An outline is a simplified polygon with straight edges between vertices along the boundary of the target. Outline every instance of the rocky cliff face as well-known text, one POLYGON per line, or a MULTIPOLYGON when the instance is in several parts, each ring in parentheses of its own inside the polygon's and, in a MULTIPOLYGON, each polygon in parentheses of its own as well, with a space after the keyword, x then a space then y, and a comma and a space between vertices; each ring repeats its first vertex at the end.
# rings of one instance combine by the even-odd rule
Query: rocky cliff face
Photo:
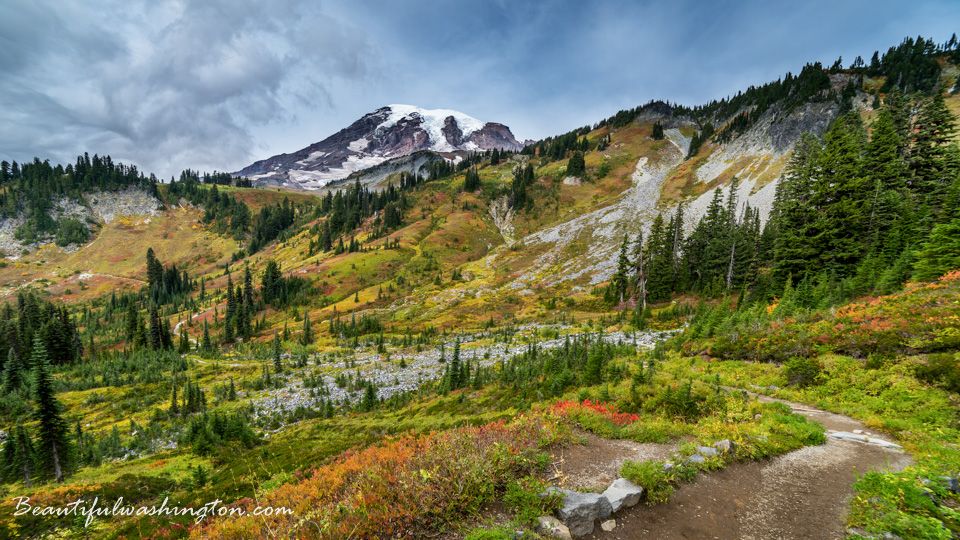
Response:
MULTIPOLYGON (((788 111, 775 107, 765 112, 752 127, 727 143, 706 145, 695 158, 687 159, 694 121, 691 117, 673 116, 670 106, 656 103, 644 108, 633 122, 648 125, 658 121, 664 126, 666 143, 655 158, 641 157, 632 176, 632 186, 609 204, 521 238, 509 238, 542 255, 516 274, 516 278, 504 287, 524 293, 539 287, 549 287, 564 282, 581 283, 575 291, 607 281, 616 269, 619 249, 625 234, 632 239, 640 232, 648 233, 650 225, 657 214, 672 216, 680 202, 684 202, 684 225, 689 232, 707 209, 716 189, 721 188, 727 193, 735 176, 740 212, 747 203, 753 208, 759 208, 764 221, 772 206, 775 190, 795 146, 803 133, 824 134, 838 114, 840 106, 835 102, 815 102, 805 104, 788 111), (687 188, 714 186, 707 189, 693 189, 694 195, 682 195, 681 185, 687 188), (575 246, 590 246, 581 250, 575 246)), ((487 265, 494 267, 507 264, 512 252, 502 251, 490 256, 487 265)), ((865 93, 855 99, 855 107, 863 109, 871 107, 865 93)), ((495 224, 503 231, 502 218, 495 224)))
MULTIPOLYGON (((155 216, 161 213, 162 205, 150 192, 139 188, 128 188, 124 190, 109 192, 96 192, 84 193, 80 201, 63 198, 54 201, 53 207, 47 212, 54 221, 66 218, 78 219, 88 225, 99 222, 104 224, 109 223, 120 216, 155 216)), ((22 250, 32 251, 43 245, 53 242, 53 236, 42 238, 33 243, 24 243, 16 238, 16 231, 25 221, 25 217, 21 215, 0 220, 0 253, 14 260, 18 259, 22 250)), ((66 246, 65 251, 74 251, 80 247, 75 245, 66 246)))
POLYGON ((346 128, 323 140, 291 154, 283 154, 259 161, 235 173, 265 183, 307 189, 316 189, 388 160, 409 155, 422 150, 445 153, 494 149, 520 150, 522 146, 515 138, 507 126, 495 123, 484 123, 457 111, 445 110, 428 110, 406 105, 391 105, 367 114, 346 128))

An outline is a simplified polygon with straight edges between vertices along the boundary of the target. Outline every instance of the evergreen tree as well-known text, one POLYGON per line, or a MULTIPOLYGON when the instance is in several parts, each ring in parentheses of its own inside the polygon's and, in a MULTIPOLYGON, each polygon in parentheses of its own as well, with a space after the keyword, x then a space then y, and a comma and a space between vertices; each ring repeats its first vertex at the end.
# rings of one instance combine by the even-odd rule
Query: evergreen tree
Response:
POLYGON ((613 276, 611 277, 610 284, 607 291, 608 301, 623 303, 629 284, 629 271, 631 264, 628 258, 628 240, 625 234, 619 255, 617 269, 613 276))
POLYGON ((647 243, 646 250, 649 262, 647 266, 647 300, 654 303, 661 302, 668 299, 674 287, 675 278, 673 270, 672 236, 667 229, 662 216, 658 214, 652 225, 647 243))
POLYGON ((209 332, 208 327, 206 320, 204 320, 203 334, 200 347, 200 353, 203 355, 210 355, 213 351, 213 347, 209 332))
POLYGON ((371 411, 375 409, 377 404, 377 396, 372 382, 367 381, 365 388, 364 396, 361 403, 361 410, 366 411, 371 411))
POLYGON ((665 137, 663 128, 659 120, 653 124, 652 138, 655 140, 661 140, 665 137))
POLYGON ((647 291, 646 287, 647 281, 647 275, 645 267, 645 260, 643 232, 641 231, 638 235, 636 242, 635 254, 636 258, 635 279, 638 295, 638 308, 643 312, 646 308, 647 291))
POLYGON ((243 301, 250 313, 254 312, 252 276, 248 265, 246 265, 244 270, 243 293, 243 301))
POLYGON ((15 349, 10 347, 7 361, 4 366, 3 371, 2 389, 4 394, 8 394, 19 390, 25 384, 24 371, 24 367, 15 349))
POLYGON ((802 276, 815 269, 809 263, 815 258, 816 248, 813 237, 814 231, 812 225, 817 218, 817 209, 813 206, 814 187, 820 174, 820 155, 822 151, 822 144, 819 138, 811 134, 804 134, 796 146, 784 177, 778 185, 768 225, 774 237, 772 273, 775 287, 782 287, 789 275, 802 276))
POLYGON ((127 308, 125 322, 125 334, 127 342, 132 345, 136 342, 138 327, 138 314, 135 302, 129 301, 127 308))
POLYGON ((868 217, 868 203, 873 185, 862 175, 862 156, 866 135, 859 113, 854 111, 838 118, 824 138, 824 148, 819 160, 821 173, 815 186, 811 203, 817 210, 817 218, 814 222, 812 238, 820 265, 807 263, 807 274, 817 267, 843 275, 857 263, 862 255, 868 217))
POLYGON ((154 251, 151 246, 147 251, 146 256, 147 263, 146 265, 148 285, 151 290, 156 290, 161 286, 163 279, 163 266, 155 255, 154 251))
POLYGON ((914 269, 914 278, 921 280, 933 280, 952 270, 960 268, 960 217, 956 217, 949 222, 937 224, 930 233, 929 238, 914 255, 915 262, 914 269))
POLYGON ((228 273, 228 280, 226 289, 227 297, 223 336, 223 343, 228 344, 234 342, 234 329, 237 321, 236 319, 238 308, 237 301, 231 276, 228 273))
POLYGON ((155 304, 151 304, 149 311, 149 319, 150 323, 149 330, 149 344, 152 349, 159 350, 163 348, 163 338, 158 310, 155 304))
POLYGON ((275 331, 274 338, 272 344, 273 355, 274 369, 278 374, 283 372, 283 368, 281 356, 282 349, 278 334, 275 331))
POLYGON ((904 228, 909 227, 905 221, 909 218, 912 195, 906 188, 908 172, 902 154, 903 143, 894 122, 893 114, 888 106, 879 111, 877 120, 874 124, 871 138, 866 147, 863 164, 865 173, 873 182, 873 190, 869 203, 869 217, 867 223, 866 239, 870 242, 869 252, 880 256, 888 261, 899 256, 904 247, 904 242, 908 240, 903 233, 904 228))
POLYGON ((300 339, 301 344, 306 345, 311 344, 314 340, 313 332, 311 326, 309 311, 305 311, 304 321, 301 334, 300 339))
POLYGON ((180 415, 180 407, 178 402, 177 393, 177 386, 175 380, 172 385, 171 400, 170 406, 168 410, 169 415, 176 417, 180 415))
POLYGON ((911 153, 910 166, 918 192, 938 214, 949 210, 941 207, 948 189, 957 177, 959 165, 957 145, 953 138, 957 131, 956 120, 947 107, 942 93, 937 93, 933 99, 924 106, 916 122, 911 153))
POLYGON ((3 468, 4 478, 8 480, 23 480, 26 488, 32 487, 31 481, 37 466, 37 458, 35 445, 29 433, 19 420, 15 427, 8 434, 3 450, 3 468))
POLYGON ((452 359, 448 367, 449 383, 449 390, 455 390, 460 388, 464 385, 460 378, 462 369, 460 355, 460 342, 459 338, 455 343, 452 359))
POLYGON ((45 346, 38 336, 34 341, 32 358, 33 372, 33 388, 35 407, 33 417, 38 423, 38 456, 39 470, 52 472, 57 482, 62 482, 73 461, 72 450, 68 439, 69 427, 63 416, 63 407, 56 397, 45 346))
POLYGON ((568 162, 567 175, 580 177, 584 175, 586 170, 584 157, 582 153, 578 151, 574 151, 568 162))
POLYGON ((179 354, 185 354, 189 352, 190 348, 190 341, 189 336, 186 330, 186 325, 181 323, 180 328, 179 342, 177 350, 179 354))

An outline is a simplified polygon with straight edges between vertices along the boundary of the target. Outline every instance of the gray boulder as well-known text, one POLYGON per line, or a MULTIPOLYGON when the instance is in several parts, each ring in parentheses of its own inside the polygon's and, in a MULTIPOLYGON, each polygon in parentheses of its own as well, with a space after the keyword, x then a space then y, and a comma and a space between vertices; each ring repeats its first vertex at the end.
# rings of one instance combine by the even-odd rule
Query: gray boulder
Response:
POLYGON ((537 532, 544 536, 556 538, 563 540, 572 540, 572 536, 569 528, 556 518, 552 516, 539 516, 536 528, 537 532))
POLYGON ((550 487, 547 493, 560 493, 564 496, 561 506, 557 511, 558 518, 567 526, 574 537, 592 534, 597 519, 604 520, 612 514, 612 507, 609 500, 601 494, 589 493, 583 493, 550 487))
POLYGON ((700 455, 707 457, 714 457, 718 455, 718 451, 717 448, 712 447, 696 446, 697 450, 700 455))
POLYGON ((897 444, 877 438, 869 437, 865 435, 842 431, 828 433, 827 436, 840 440, 853 441, 882 447, 897 450, 902 450, 901 446, 897 444))
POLYGON ((960 482, 957 478, 947 477, 940 477, 945 482, 947 490, 954 493, 960 493, 960 482))
POLYGON ((732 457, 735 453, 736 447, 736 443, 733 442, 727 439, 725 439, 714 443, 714 447, 723 455, 727 455, 732 457))
POLYGON ((610 503, 613 512, 617 512, 622 508, 631 507, 637 504, 642 497, 645 489, 624 478, 618 478, 603 492, 603 496, 607 498, 610 503))
POLYGON ((698 454, 697 454, 690 456, 688 459, 689 462, 697 464, 701 464, 705 463, 706 459, 702 456, 698 454))

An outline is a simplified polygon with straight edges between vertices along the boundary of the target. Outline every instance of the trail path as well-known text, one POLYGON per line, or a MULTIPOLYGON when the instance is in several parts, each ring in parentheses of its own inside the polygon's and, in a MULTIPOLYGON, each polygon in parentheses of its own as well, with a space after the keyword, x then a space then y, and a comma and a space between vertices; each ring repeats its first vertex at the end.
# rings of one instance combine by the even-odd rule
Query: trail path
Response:
MULTIPOLYGON (((757 395, 761 401, 781 401, 791 406, 794 411, 820 423, 827 429, 827 443, 820 446, 805 447, 770 460, 733 465, 724 470, 701 475, 696 481, 679 487, 668 503, 652 507, 639 505, 616 514, 617 526, 612 532, 602 532, 598 526, 589 538, 611 540, 644 539, 735 539, 752 540, 807 539, 825 540, 846 538, 845 519, 857 475, 873 470, 901 471, 912 462, 909 455, 897 450, 875 445, 834 438, 831 433, 860 431, 866 438, 876 436, 863 424, 849 417, 820 410, 814 407, 757 395)), ((609 461, 611 471, 600 471, 606 476, 612 475, 625 458, 621 457, 609 461)), ((588 451, 599 442, 591 440, 583 451, 588 451)), ((595 446, 598 457, 604 453, 602 446, 595 446)), ((607 441, 607 446, 614 444, 622 446, 622 441, 607 441)))
MULTIPOLYGON (((211 361, 195 358, 198 363, 205 364, 218 364, 219 366, 234 367, 245 367, 245 364, 226 363, 219 361, 211 361)), ((215 308, 212 306, 199 312, 188 319, 189 320, 193 320, 215 308)), ((186 321, 180 321, 174 326, 173 333, 174 336, 179 336, 180 328, 186 321)), ((195 338, 188 336, 188 338, 193 344, 198 344, 198 342, 195 338)))

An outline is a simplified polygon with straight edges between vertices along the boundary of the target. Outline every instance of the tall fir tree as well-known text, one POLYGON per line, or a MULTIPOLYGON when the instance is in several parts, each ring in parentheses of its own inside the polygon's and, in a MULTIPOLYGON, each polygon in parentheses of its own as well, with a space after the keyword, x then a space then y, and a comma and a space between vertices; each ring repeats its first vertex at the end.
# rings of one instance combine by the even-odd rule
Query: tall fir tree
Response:
POLYGON ((272 344, 273 358, 275 372, 279 374, 283 372, 282 358, 281 357, 282 351, 281 344, 278 333, 275 332, 272 344))
POLYGON ((811 203, 817 211, 817 218, 814 222, 812 238, 817 256, 813 265, 808 261, 807 275, 820 268, 842 275, 849 273, 862 255, 868 220, 868 204, 873 186, 863 174, 862 157, 866 135, 859 112, 853 111, 838 118, 824 137, 824 148, 819 160, 820 174, 815 185, 811 203))
POLYGON ((236 323, 238 307, 231 275, 228 274, 228 280, 226 290, 227 297, 226 304, 226 309, 223 334, 223 344, 229 344, 234 341, 234 331, 236 323))
POLYGON ((619 304, 624 302, 625 296, 628 290, 630 280, 629 273, 632 266, 628 257, 628 239, 625 234, 619 254, 617 269, 612 277, 607 291, 608 301, 615 302, 619 304))
POLYGON ((773 261, 772 268, 773 286, 775 290, 782 288, 786 282, 788 276, 801 276, 814 270, 808 262, 815 258, 816 250, 813 237, 814 231, 812 226, 817 217, 817 209, 813 206, 814 187, 820 174, 820 155, 823 151, 821 139, 808 133, 802 136, 795 148, 784 177, 777 186, 773 207, 769 219, 768 229, 773 237, 773 261))
POLYGON ((314 337, 311 324, 310 318, 309 311, 305 310, 304 320, 302 329, 300 339, 301 344, 306 345, 313 343, 314 337))
POLYGON ((34 341, 32 358, 33 370, 33 384, 34 410, 33 417, 37 422, 37 441, 38 469, 46 473, 52 473, 57 482, 62 482, 73 463, 72 449, 69 440, 69 427, 63 416, 63 406, 56 397, 46 349, 38 336, 34 341))
POLYGON ((17 391, 21 389, 25 382, 24 372, 25 368, 22 363, 19 356, 12 346, 8 353, 8 357, 3 369, 2 389, 4 394, 9 394, 17 391))
POLYGON ((647 266, 647 300, 652 303, 662 302, 670 298, 670 293, 674 290, 675 276, 673 270, 672 236, 665 223, 662 215, 658 214, 652 225, 648 239, 646 251, 649 258, 647 266))
POLYGON ((156 304, 151 304, 149 311, 149 346, 155 350, 159 350, 163 348, 163 332, 161 328, 161 324, 158 310, 156 304))
POLYGON ((956 174, 956 143, 953 138, 957 131, 956 120, 948 108, 942 93, 937 93, 934 98, 924 105, 914 124, 912 145, 909 164, 917 190, 927 198, 928 204, 938 209, 942 197, 955 178, 956 174))
POLYGON ((34 442, 22 422, 18 420, 17 424, 8 434, 3 450, 3 477, 8 480, 23 480, 25 487, 30 489, 37 465, 37 456, 34 442))

